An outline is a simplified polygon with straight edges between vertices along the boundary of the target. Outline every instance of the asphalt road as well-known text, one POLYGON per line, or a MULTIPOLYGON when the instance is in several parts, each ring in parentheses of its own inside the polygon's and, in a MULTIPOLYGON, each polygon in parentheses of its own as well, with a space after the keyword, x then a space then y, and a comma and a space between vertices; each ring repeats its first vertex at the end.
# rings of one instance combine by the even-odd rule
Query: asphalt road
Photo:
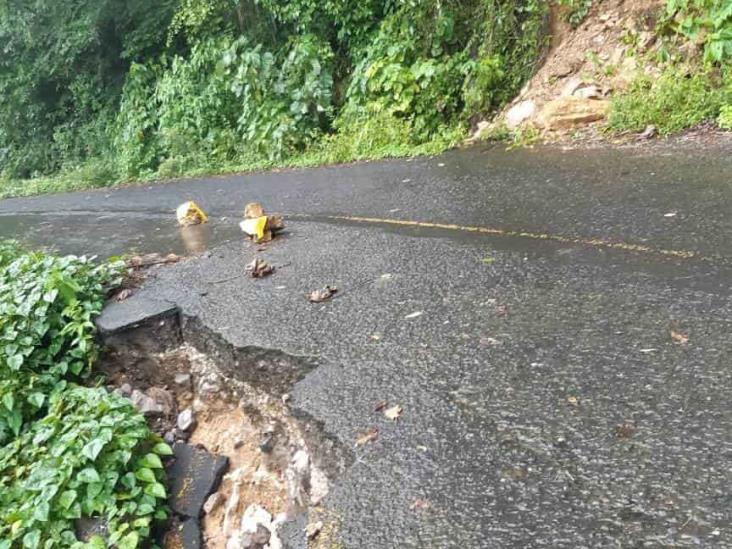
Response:
POLYGON ((138 295, 170 300, 236 346, 275 349, 292 355, 314 357, 319 366, 292 388, 292 406, 316 419, 349 453, 351 460, 324 503, 338 522, 340 543, 346 548, 683 547, 732 547, 732 367, 732 188, 730 151, 682 149, 567 151, 544 148, 531 151, 466 150, 431 158, 211 179, 0 202, 0 233, 65 252, 111 255, 133 248, 143 251, 189 251, 193 258, 162 270, 138 295), (287 232, 262 252, 242 240, 236 226, 245 202, 253 200, 287 215, 287 232), (211 224, 183 235, 175 225, 173 208, 191 197, 212 214, 211 224), (273 276, 257 282, 239 275, 256 253, 278 268, 273 276), (309 304, 304 294, 327 283, 339 287, 338 297, 324 304, 309 304), (373 409, 382 399, 404 407, 402 418, 393 424, 373 409), (357 436, 372 426, 380 429, 377 441, 355 448, 357 436))

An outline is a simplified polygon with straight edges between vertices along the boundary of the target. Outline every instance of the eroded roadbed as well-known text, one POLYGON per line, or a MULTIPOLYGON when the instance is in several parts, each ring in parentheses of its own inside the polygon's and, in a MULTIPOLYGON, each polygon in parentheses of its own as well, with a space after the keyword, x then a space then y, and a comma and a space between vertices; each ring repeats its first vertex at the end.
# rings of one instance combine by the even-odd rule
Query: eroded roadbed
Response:
MULTIPOLYGON (((729 408, 732 301, 728 265, 559 243, 526 244, 518 240, 347 224, 337 225, 303 221, 288 223, 288 232, 262 250, 239 239, 174 265, 158 267, 134 295, 106 311, 102 324, 125 309, 143 311, 152 301, 181 318, 181 341, 223 367, 224 376, 270 396, 272 408, 291 417, 301 435, 285 437, 288 461, 304 448, 329 480, 327 495, 305 504, 330 530, 310 543, 327 547, 501 547, 732 546, 729 527, 732 415, 729 408), (245 266, 257 255, 277 268, 271 276, 258 280, 246 276, 245 266), (308 293, 327 284, 340 289, 334 298, 319 304, 308 302, 308 293), (384 414, 397 405, 403 411, 395 417, 384 414), (313 440, 301 433, 317 432, 313 440)), ((254 409, 237 406, 213 411, 207 423, 251 425, 259 438, 262 434, 254 409)), ((290 511, 273 496, 261 504, 271 514, 290 511)), ((243 465, 252 466, 263 458, 261 448, 252 445, 243 465)), ((217 441, 201 439, 203 445, 215 446, 217 441)))

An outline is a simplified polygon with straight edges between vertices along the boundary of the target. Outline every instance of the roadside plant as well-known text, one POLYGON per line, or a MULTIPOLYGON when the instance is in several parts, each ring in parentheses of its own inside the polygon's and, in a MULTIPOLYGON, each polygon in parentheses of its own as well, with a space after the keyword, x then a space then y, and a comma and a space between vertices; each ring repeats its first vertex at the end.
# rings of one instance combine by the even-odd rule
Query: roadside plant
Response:
POLYGON ((57 257, 37 252, 27 252, 14 243, 0 243, 0 549, 100 548, 137 549, 149 538, 154 521, 166 518, 165 491, 161 456, 171 455, 172 450, 150 431, 142 415, 128 401, 101 388, 88 387, 92 367, 98 355, 94 318, 100 313, 108 290, 120 283, 123 267, 121 262, 97 263, 85 257, 57 257), (108 529, 107 539, 97 537, 84 546, 75 536, 76 521, 82 518, 96 518, 108 529))

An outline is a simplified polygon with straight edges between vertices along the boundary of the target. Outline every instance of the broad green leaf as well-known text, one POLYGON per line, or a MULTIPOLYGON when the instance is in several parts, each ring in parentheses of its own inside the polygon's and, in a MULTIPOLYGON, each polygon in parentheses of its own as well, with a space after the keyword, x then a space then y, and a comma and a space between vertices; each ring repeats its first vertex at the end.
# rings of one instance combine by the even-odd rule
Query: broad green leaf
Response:
POLYGON ((144 467, 147 467, 153 469, 162 469, 163 465, 158 455, 154 453, 148 453, 140 460, 140 464, 144 467))
POLYGON ((160 499, 164 499, 167 497, 165 488, 162 484, 158 483, 155 483, 146 485, 144 490, 147 495, 153 496, 160 499))
POLYGON ((80 482, 85 483, 99 482, 100 478, 98 472, 93 467, 88 467, 79 472, 76 479, 80 482))
POLYGON ((164 442, 160 442, 153 447, 153 452, 161 456, 169 456, 173 455, 173 450, 168 444, 164 442))
POLYGON ((156 478, 154 472, 150 469, 146 467, 142 467, 135 472, 135 477, 139 480, 144 481, 142 482, 152 483, 156 482, 156 478))

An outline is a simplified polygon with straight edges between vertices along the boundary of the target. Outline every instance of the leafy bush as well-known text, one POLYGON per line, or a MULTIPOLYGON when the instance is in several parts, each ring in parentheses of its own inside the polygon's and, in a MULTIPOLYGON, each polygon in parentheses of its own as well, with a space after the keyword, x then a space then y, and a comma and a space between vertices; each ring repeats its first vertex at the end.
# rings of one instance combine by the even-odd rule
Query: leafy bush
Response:
POLYGON ((656 80, 646 77, 641 77, 635 80, 627 91, 614 97, 608 125, 616 131, 642 131, 647 125, 655 125, 661 134, 667 134, 693 126, 703 121, 716 118, 729 95, 715 80, 714 75, 704 71, 686 75, 679 67, 670 67, 656 80))
MULTIPOLYGON (((22 547, 32 549, 43 547, 87 547, 78 541, 74 532, 75 521, 82 517, 101 517, 110 533, 108 543, 120 549, 135 549, 149 537, 153 521, 166 518, 164 477, 160 455, 171 455, 171 449, 150 433, 143 417, 134 409, 129 401, 103 390, 70 385, 52 392, 47 415, 35 422, 16 439, 0 450, 0 540, 0 548, 22 547)), ((91 547, 108 547, 100 537, 90 543, 91 547)))
POLYGON ((565 18, 573 28, 577 28, 584 20, 592 6, 594 0, 558 0, 558 5, 565 7, 565 18))
POLYGON ((732 104, 727 104, 722 106, 718 119, 718 125, 723 129, 728 130, 732 130, 732 104))
POLYGON ((663 24, 692 42, 699 43, 704 47, 704 56, 706 61, 719 63, 732 60, 732 4, 727 0, 666 0, 666 9, 665 20, 663 24))
MULTIPOLYGON (((75 174, 90 187, 121 179, 150 178, 182 171, 216 170, 255 158, 260 163, 296 164, 300 155, 311 158, 335 132, 348 131, 347 143, 360 129, 346 127, 348 121, 360 121, 381 112, 408 125, 409 134, 391 150, 441 141, 443 133, 460 129, 508 101, 532 72, 542 50, 548 3, 541 0, 408 0, 399 4, 386 0, 288 0, 160 0, 156 2, 103 0, 79 2, 39 0, 32 5, 12 3, 0 8, 0 41, 8 45, 0 63, 0 173, 11 180, 59 172, 58 186, 64 189, 82 185, 71 180, 75 174)), ((29 190, 50 188, 53 182, 30 183, 29 190)), ((1 193, 16 193, 21 184, 12 183, 1 193)))
MULTIPOLYGON (((75 520, 84 517, 100 517, 110 529, 109 543, 121 549, 134 549, 149 536, 152 520, 165 517, 162 465, 159 456, 171 454, 170 448, 150 432, 142 416, 128 402, 99 388, 88 388, 75 384, 87 378, 98 353, 93 319, 101 310, 107 288, 120 282, 121 263, 97 264, 86 258, 56 257, 23 251, 13 244, 0 244, 0 445, 0 549, 23 548, 81 547, 74 534, 75 520)), ((100 538, 91 547, 106 547, 100 538)))

